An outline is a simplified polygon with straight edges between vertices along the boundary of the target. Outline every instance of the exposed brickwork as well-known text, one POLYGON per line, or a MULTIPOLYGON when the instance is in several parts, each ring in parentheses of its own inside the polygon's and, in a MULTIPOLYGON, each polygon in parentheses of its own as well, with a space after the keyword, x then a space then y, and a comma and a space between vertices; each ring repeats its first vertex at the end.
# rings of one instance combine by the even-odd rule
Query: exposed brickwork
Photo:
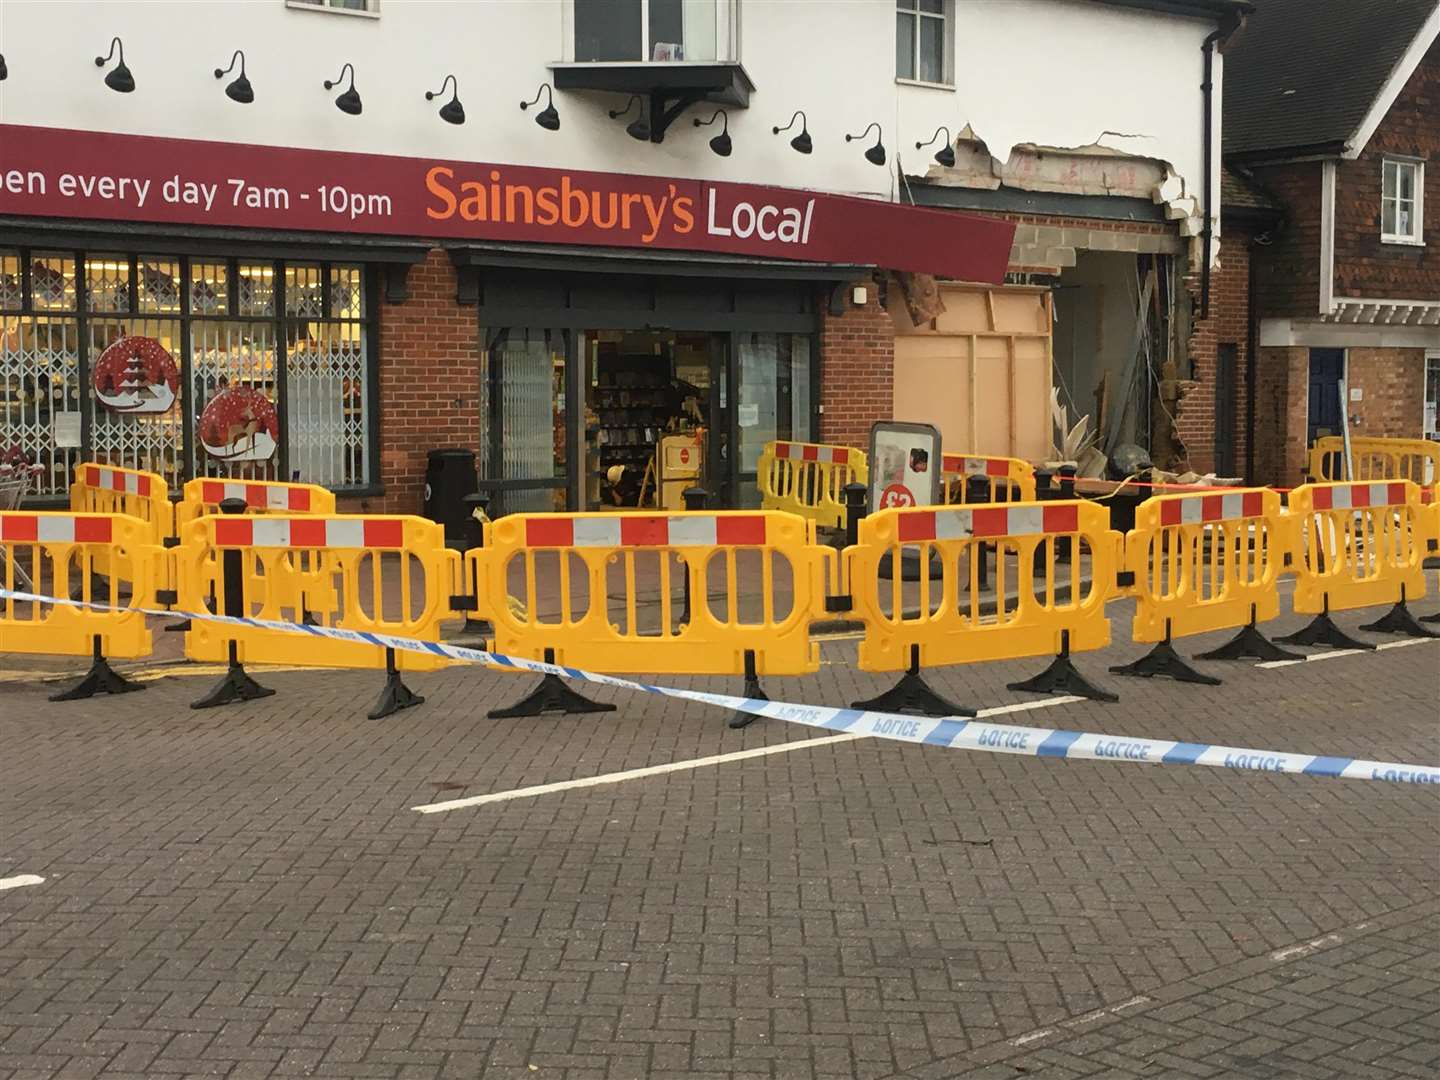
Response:
POLYGON ((426 452, 433 448, 477 446, 480 430, 478 407, 478 322, 475 310, 456 304, 456 273, 446 253, 435 248, 424 263, 411 268, 408 279, 409 297, 403 304, 382 304, 380 316, 380 474, 385 491, 383 497, 347 502, 346 509, 398 513, 419 513, 422 508, 426 452))
POLYGON ((1347 382, 1350 389, 1360 391, 1363 399, 1346 403, 1353 436, 1420 438, 1422 431, 1424 394, 1425 349, 1352 348, 1347 351, 1347 382))
POLYGON ((849 304, 844 315, 836 317, 826 313, 822 319, 820 352, 822 364, 820 387, 821 414, 819 438, 823 442, 867 448, 870 428, 875 421, 892 419, 894 399, 894 326, 881 301, 881 287, 876 281, 864 280, 855 283, 867 287, 867 301, 863 309, 849 304))
POLYGON ((1336 204, 1335 295, 1404 299, 1440 299, 1440 154, 1440 42, 1436 43, 1412 76, 1357 160, 1341 162, 1337 167, 1336 204), (1424 175, 1424 247, 1381 242, 1381 195, 1383 160, 1387 154, 1427 159, 1424 175))
POLYGON ((1195 322, 1190 344, 1193 385, 1182 400, 1177 418, 1177 433, 1187 455, 1183 464, 1203 474, 1218 468, 1217 449, 1215 379, 1218 349, 1223 343, 1236 345, 1235 383, 1232 436, 1235 446, 1235 475, 1243 475, 1246 459, 1246 371, 1248 363, 1248 296, 1253 228, 1240 223, 1226 221, 1218 264, 1211 276, 1211 318, 1195 322))
POLYGON ((1308 402, 1309 350, 1303 347, 1260 347, 1258 351, 1256 402, 1256 483, 1289 486, 1299 482, 1306 463, 1308 402))

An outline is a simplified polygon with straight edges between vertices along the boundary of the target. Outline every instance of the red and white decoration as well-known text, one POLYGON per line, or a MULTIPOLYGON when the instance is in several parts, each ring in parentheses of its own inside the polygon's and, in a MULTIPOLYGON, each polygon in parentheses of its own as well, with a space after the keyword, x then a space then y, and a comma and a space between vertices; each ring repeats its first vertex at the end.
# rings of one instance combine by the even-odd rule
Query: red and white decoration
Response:
POLYGON ((119 468, 92 466, 84 466, 84 487, 99 490, 138 495, 147 498, 151 495, 152 474, 139 471, 119 468))
POLYGON ((1056 503, 1048 505, 1003 506, 945 510, 914 509, 898 511, 898 541, 906 542, 1053 534, 1073 534, 1079 531, 1077 504, 1056 503))
POLYGON ((112 519, 108 516, 81 516, 62 514, 0 514, 0 543, 42 543, 51 542, 74 543, 100 543, 107 544, 112 542, 112 519))
POLYGON ((308 513, 311 508, 311 490, 308 486, 264 483, 210 481, 204 481, 201 486, 201 501, 208 506, 217 506, 225 499, 243 499, 249 507, 303 513, 308 513))
POLYGON ((766 518, 763 514, 739 514, 660 516, 628 514, 583 516, 529 517, 524 520, 526 546, 537 548, 572 548, 762 546, 766 543, 766 518))
POLYGON ((848 448, 789 442, 776 442, 775 447, 775 455, 778 460, 811 461, 829 464, 848 464, 850 450, 848 448))
POLYGON ((262 517, 221 517, 214 521, 216 547, 242 547, 310 549, 327 548, 404 549, 404 520, 393 518, 336 517, 274 518, 262 517))
POLYGON ((947 474, 958 474, 970 476, 1005 477, 1009 475, 1009 459, 1001 457, 975 457, 945 454, 943 458, 943 471, 947 474))
POLYGON ((1160 523, 1162 527, 1201 524, 1219 521, 1264 517, 1264 491, 1247 491, 1214 495, 1164 496, 1159 499, 1160 523))
POLYGON ((206 405, 200 416, 199 433, 201 444, 211 457, 228 462, 253 462, 269 460, 276 451, 279 437, 278 418, 274 405, 262 391, 246 386, 229 386, 221 389, 206 405))
POLYGON ((104 350, 94 366, 92 381, 98 400, 112 411, 123 413, 165 413, 175 404, 179 387, 179 372, 174 360, 165 348, 154 338, 138 336, 120 338, 104 350))

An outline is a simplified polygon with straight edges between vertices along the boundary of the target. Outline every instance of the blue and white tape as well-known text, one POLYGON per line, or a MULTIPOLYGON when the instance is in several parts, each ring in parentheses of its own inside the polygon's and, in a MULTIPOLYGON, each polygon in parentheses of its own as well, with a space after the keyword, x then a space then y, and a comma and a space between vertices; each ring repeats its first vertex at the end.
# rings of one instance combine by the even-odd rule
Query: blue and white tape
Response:
POLYGON ((1440 784, 1440 767, 1330 756, 1029 727, 955 718, 931 718, 876 711, 766 701, 662 686, 448 644, 354 630, 176 610, 120 609, 108 605, 0 589, 0 599, 101 610, 134 610, 150 616, 199 620, 366 644, 495 667, 516 669, 694 702, 816 728, 941 747, 1059 759, 1193 765, 1253 771, 1418 784, 1440 784))

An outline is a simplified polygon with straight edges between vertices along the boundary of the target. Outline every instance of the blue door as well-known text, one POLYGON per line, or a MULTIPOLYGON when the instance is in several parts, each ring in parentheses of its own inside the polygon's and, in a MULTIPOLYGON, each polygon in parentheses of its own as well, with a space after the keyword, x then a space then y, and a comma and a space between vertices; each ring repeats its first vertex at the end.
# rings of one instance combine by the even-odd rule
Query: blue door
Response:
POLYGON ((1309 385, 1307 443, 1312 444, 1317 437, 1342 434, 1342 404, 1339 391, 1339 382, 1344 375, 1345 353, 1344 349, 1312 348, 1309 352, 1309 385))

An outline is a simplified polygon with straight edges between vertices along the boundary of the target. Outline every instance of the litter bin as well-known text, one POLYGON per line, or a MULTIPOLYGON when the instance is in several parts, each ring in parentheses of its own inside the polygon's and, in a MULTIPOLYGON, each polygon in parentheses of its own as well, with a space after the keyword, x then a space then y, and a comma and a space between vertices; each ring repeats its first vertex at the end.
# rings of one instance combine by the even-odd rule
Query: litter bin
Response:
POLYGON ((434 449, 428 452, 424 494, 424 516, 443 525, 446 546, 458 550, 465 550, 469 512, 464 500, 478 491, 474 452, 466 449, 434 449))

